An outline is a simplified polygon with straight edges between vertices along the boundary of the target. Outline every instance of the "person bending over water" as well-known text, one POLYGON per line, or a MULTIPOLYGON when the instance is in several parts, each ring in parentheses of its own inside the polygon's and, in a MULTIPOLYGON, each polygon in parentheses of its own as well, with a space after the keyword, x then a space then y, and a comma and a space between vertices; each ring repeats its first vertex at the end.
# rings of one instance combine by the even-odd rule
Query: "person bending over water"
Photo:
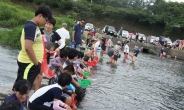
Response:
POLYGON ((71 110, 71 109, 68 105, 64 103, 60 100, 64 89, 71 83, 72 79, 71 75, 70 75, 67 73, 62 73, 64 74, 60 74, 58 78, 58 83, 51 85, 46 86, 39 89, 30 97, 29 102, 29 110, 71 110), (53 107, 48 105, 44 105, 45 102, 53 103, 53 107))

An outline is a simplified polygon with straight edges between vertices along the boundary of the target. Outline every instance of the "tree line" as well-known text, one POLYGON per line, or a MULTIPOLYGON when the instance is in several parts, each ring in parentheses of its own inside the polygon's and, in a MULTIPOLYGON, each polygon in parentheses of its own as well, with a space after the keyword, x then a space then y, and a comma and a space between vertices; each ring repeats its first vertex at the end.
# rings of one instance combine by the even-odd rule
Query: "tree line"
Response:
POLYGON ((170 35, 168 34, 174 30, 172 29, 179 29, 184 35, 184 3, 172 2, 166 2, 163 0, 146 0, 148 1, 142 0, 25 0, 23 1, 33 2, 39 4, 43 4, 43 3, 52 7, 57 8, 62 12, 65 11, 69 11, 70 15, 67 16, 75 17, 74 18, 79 16, 83 17, 108 18, 109 20, 116 21, 121 21, 119 20, 124 19, 131 20, 132 22, 131 26, 132 25, 136 22, 143 23, 141 24, 148 25, 152 25, 153 27, 158 26, 164 27, 164 30, 163 35, 170 35))

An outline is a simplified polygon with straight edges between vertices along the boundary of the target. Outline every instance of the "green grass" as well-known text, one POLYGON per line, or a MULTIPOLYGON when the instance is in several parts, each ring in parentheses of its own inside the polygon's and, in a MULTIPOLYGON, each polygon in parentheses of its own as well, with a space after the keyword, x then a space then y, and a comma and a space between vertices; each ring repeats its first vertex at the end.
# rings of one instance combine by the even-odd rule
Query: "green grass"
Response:
MULTIPOLYGON (((3 2, 3 0, 1 0, 0 3, 0 26, 3 27, 10 29, 12 31, 2 30, 0 32, 0 43, 4 45, 10 46, 14 48, 20 48, 20 38, 22 29, 24 26, 26 22, 26 21, 31 20, 34 16, 34 10, 29 8, 24 8, 18 5, 16 5, 11 2, 7 0, 8 1, 3 2)), ((53 17, 55 17, 57 22, 55 28, 54 26, 54 30, 55 30, 61 27, 61 24, 65 22, 66 23, 68 24, 68 28, 67 28, 69 31, 71 36, 71 34, 72 28, 74 24, 73 19, 70 18, 66 16, 62 15, 57 15, 53 17)), ((69 43, 68 41, 67 45, 69 43)))

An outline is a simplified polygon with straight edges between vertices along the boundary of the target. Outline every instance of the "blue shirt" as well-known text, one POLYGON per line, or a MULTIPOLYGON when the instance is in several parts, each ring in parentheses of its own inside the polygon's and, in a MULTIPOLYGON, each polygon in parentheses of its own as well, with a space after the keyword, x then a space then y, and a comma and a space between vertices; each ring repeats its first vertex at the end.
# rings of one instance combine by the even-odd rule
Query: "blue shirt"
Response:
MULTIPOLYGON (((17 99, 16 94, 11 94, 11 95, 7 97, 4 101, 4 103, 8 103, 9 101, 16 100, 18 101, 18 97, 17 99)), ((26 105, 27 100, 25 100, 25 101, 21 103, 21 106, 20 110, 28 110, 23 106, 26 105)))
POLYGON ((139 53, 139 49, 135 49, 137 50, 134 50, 134 56, 135 54, 136 58, 139 53))
POLYGON ((82 25, 81 27, 80 24, 76 24, 73 28, 73 31, 75 31, 74 38, 75 43, 80 44, 82 43, 82 39, 83 29, 82 25))

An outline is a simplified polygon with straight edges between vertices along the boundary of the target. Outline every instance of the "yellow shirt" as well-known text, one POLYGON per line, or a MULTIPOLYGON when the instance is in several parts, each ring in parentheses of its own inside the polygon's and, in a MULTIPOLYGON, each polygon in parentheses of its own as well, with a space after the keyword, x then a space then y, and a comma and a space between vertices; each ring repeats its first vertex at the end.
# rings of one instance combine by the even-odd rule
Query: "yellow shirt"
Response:
POLYGON ((39 27, 37 25, 30 21, 28 21, 24 28, 23 27, 21 38, 21 46, 22 48, 20 52, 19 53, 18 57, 18 61, 22 63, 33 63, 30 59, 25 49, 25 39, 31 40, 33 41, 33 45, 32 46, 36 57, 39 62, 42 62, 44 51, 44 49, 42 41, 42 37, 39 27))

